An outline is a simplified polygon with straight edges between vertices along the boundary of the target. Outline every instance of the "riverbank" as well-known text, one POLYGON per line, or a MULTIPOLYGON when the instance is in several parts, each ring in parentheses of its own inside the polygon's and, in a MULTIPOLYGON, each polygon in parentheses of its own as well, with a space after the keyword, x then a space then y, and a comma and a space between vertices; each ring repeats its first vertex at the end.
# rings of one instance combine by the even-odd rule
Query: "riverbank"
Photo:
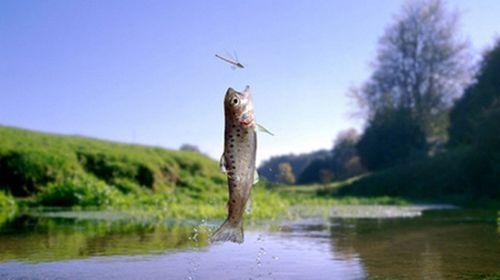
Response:
POLYGON ((468 147, 451 150, 428 159, 424 159, 400 165, 360 177, 353 181, 339 184, 339 188, 330 188, 319 194, 329 196, 340 196, 375 197, 381 196, 399 197, 416 202, 423 201, 434 203, 449 203, 465 207, 495 209, 500 209, 500 182, 493 178, 498 177, 499 164, 492 155, 482 151, 468 147))
MULTIPOLYGON (((133 212, 139 215, 155 216, 159 219, 168 218, 223 218, 226 214, 226 206, 228 194, 226 176, 219 171, 218 162, 198 152, 168 150, 162 148, 118 143, 75 136, 56 135, 31 131, 10 127, 0 126, 0 189, 12 195, 21 209, 51 207, 61 207, 74 210, 83 209, 107 209, 133 212)), ((261 182, 254 187, 252 194, 253 208, 248 219, 273 218, 279 215, 287 215, 287 209, 293 205, 378 204, 401 204, 402 200, 390 198, 383 196, 375 198, 331 197, 316 195, 318 186, 302 186, 290 187, 278 186, 270 187, 261 182)), ((11 205, 15 205, 11 196, 3 195, 2 199, 11 205)))

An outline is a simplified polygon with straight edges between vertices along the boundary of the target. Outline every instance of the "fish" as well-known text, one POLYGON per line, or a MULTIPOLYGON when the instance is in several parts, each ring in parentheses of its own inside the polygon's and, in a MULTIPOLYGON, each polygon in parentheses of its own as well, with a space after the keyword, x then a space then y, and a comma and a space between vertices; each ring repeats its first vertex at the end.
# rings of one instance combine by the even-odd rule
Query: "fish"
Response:
POLYGON ((220 160, 220 167, 222 172, 226 173, 228 181, 229 200, 227 205, 228 215, 226 221, 210 236, 210 242, 225 241, 240 243, 244 242, 244 233, 242 220, 245 212, 250 210, 251 201, 250 199, 252 187, 258 180, 256 169, 257 131, 270 132, 255 122, 252 96, 250 92, 249 86, 241 93, 229 87, 225 95, 224 102, 225 128, 224 129, 224 150, 220 160))

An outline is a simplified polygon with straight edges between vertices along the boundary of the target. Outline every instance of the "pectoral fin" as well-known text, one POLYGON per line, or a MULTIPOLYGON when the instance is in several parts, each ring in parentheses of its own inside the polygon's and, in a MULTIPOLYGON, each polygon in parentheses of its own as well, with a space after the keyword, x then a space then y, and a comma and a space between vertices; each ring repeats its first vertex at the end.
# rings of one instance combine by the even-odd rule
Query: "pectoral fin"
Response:
POLYGON ((248 214, 251 212, 252 208, 252 200, 250 195, 247 201, 245 209, 245 213, 248 214))
POLYGON ((255 124, 255 130, 261 132, 267 133, 273 136, 274 136, 274 134, 261 125, 256 123, 255 124))
POLYGON ((254 185, 258 183, 259 179, 259 176, 257 171, 255 168, 254 173, 254 178, 253 183, 254 185))
POLYGON ((225 174, 227 172, 225 158, 225 154, 223 153, 220 159, 219 165, 220 171, 221 172, 225 174))

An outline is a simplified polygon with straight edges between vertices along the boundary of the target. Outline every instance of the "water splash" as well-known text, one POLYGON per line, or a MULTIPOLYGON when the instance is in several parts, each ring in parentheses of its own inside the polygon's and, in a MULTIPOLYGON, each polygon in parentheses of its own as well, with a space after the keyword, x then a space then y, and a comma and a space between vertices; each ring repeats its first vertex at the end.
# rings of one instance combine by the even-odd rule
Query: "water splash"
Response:
MULTIPOLYGON (((199 253, 200 249, 200 235, 204 232, 210 232, 210 228, 207 225, 207 221, 203 218, 200 222, 194 225, 192 229, 191 234, 188 239, 193 242, 190 248, 194 253, 199 253)), ((188 280, 192 280, 197 279, 197 274, 200 267, 201 260, 199 254, 195 254, 189 257, 188 260, 189 267, 187 272, 188 274, 186 278, 188 280)))

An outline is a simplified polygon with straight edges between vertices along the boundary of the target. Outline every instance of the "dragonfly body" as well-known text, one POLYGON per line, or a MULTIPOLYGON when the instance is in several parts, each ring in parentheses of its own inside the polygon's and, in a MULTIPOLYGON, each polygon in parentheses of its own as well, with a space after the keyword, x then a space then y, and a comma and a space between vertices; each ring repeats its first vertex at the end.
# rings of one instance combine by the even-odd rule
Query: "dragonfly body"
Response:
POLYGON ((217 54, 215 54, 216 57, 230 64, 235 67, 237 67, 243 69, 244 67, 241 63, 236 60, 231 59, 227 58, 224 57, 217 54))

